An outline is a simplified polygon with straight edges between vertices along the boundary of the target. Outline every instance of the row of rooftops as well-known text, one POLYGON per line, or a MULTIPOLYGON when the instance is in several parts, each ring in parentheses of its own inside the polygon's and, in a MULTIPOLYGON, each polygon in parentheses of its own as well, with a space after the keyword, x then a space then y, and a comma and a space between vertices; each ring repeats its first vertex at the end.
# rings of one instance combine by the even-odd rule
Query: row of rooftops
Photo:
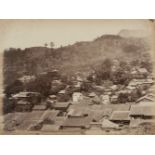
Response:
MULTIPOLYGON (((36 92, 20 92, 20 93, 12 95, 13 98, 24 98, 34 96, 39 96, 40 94, 36 92)), ((145 100, 145 102, 153 100, 150 98, 155 96, 154 95, 150 93, 149 94, 138 99, 137 102, 142 101, 140 100, 145 100)), ((46 110, 45 105, 35 105, 33 108, 33 110, 46 110)), ((64 107, 64 109, 66 105, 66 107, 68 106, 66 102, 64 103, 58 102, 54 105, 58 107, 55 107, 59 109, 59 107, 62 108, 64 107)), ((91 97, 96 97, 96 96, 95 92, 92 92, 88 94, 88 97, 93 98, 91 97)), ((83 95, 82 93, 78 92, 74 92, 73 95, 78 96, 83 95)), ((58 97, 55 95, 50 95, 49 98, 53 100, 54 98, 54 100, 58 97)), ((86 102, 86 101, 86 97, 82 97, 82 99, 81 98, 80 102, 86 102), (84 98, 85 98, 84 100, 83 98, 84 98)), ((118 96, 117 95, 113 95, 112 94, 111 99, 117 99, 118 96)), ((25 102, 21 100, 20 104, 23 104, 21 103, 25 104, 25 102)), ((65 90, 61 90, 61 93, 65 93, 65 90)), ((105 100, 106 99, 107 101, 107 96, 103 96, 105 100)), ((120 91, 118 92, 121 93, 122 93, 126 90, 122 91, 124 90, 120 91)), ((134 88, 135 87, 129 86, 126 88, 130 87, 134 88)), ((144 82, 144 80, 139 80, 142 82, 144 82)), ((88 102, 90 101, 88 98, 88 102)))
MULTIPOLYGON (((108 83, 108 88, 101 86, 96 86, 93 88, 99 89, 103 89, 105 95, 110 95, 110 97, 114 100, 116 100, 117 99, 119 94, 122 93, 131 93, 135 90, 137 86, 144 84, 153 84, 154 82, 154 80, 150 78, 151 79, 146 78, 148 79, 135 79, 131 80, 128 86, 127 87, 123 86, 125 87, 122 86, 122 88, 117 88, 120 86, 116 85, 112 85, 108 83), (111 95, 113 91, 114 94, 111 97, 111 95)), ((39 93, 37 94, 37 92, 21 92, 17 94, 13 94, 12 97, 15 98, 22 98, 22 97, 24 98, 32 96, 32 94, 34 95, 39 95, 39 93)), ((52 84, 61 84, 61 79, 56 79, 58 80, 54 80, 53 79, 52 84)), ((135 71, 138 70, 140 72, 146 72, 148 71, 144 68, 138 68, 134 69, 135 71)), ((64 95, 66 94, 66 90, 65 89, 58 91, 58 95, 61 94, 61 95, 64 94, 64 95)), ((94 97, 96 96, 96 92, 95 91, 88 94, 88 97, 94 97)), ((32 76, 23 76, 22 80, 23 79, 34 79, 34 77, 32 76)), ((79 78, 80 80, 80 76, 78 72, 77 77, 77 82, 78 80, 79 78)), ((54 73, 56 72, 57 74, 58 70, 53 70, 52 73, 54 72, 54 73)), ((58 97, 53 95, 52 95, 51 97, 58 97)), ((78 92, 74 92, 73 95, 76 93, 78 92)), ((83 81, 82 79, 79 81, 83 81)), ((72 99, 73 101, 73 96, 72 99)))
POLYGON ((15 98, 24 98, 36 96, 40 96, 40 93, 36 92, 32 92, 22 91, 24 92, 20 92, 17 94, 13 94, 12 97, 15 98))
POLYGON ((142 74, 147 74, 148 72, 146 68, 143 68, 135 67, 131 70, 131 74, 139 74, 137 73, 142 74))
POLYGON ((143 84, 153 84, 154 82, 154 80, 152 79, 132 79, 129 84, 129 86, 137 86, 143 84))
MULTIPOLYGON (((148 93, 148 94, 138 99, 136 103, 132 104, 133 103, 119 104, 110 104, 106 105, 100 104, 101 105, 93 104, 91 105, 81 101, 81 103, 73 104, 69 102, 57 102, 53 106, 53 110, 46 109, 44 104, 39 105, 35 105, 32 112, 25 112, 21 113, 17 112, 9 114, 5 116, 5 123, 6 125, 10 124, 10 121, 14 123, 18 126, 17 129, 22 130, 28 129, 29 131, 33 126, 37 127, 37 129, 46 130, 53 128, 54 130, 58 130, 62 127, 66 128, 67 127, 77 127, 88 128, 94 122, 102 122, 103 126, 108 124, 114 127, 119 127, 118 122, 130 123, 130 121, 134 119, 131 118, 138 117, 144 120, 144 117, 154 117, 154 111, 155 107, 154 100, 154 94, 148 93), (64 112, 60 117, 59 115, 63 108, 64 112)), ((151 79, 133 79, 126 88, 126 89, 130 90, 134 90, 136 85, 147 84, 154 84, 154 81, 151 79)), ((41 94, 34 92, 19 92, 21 93, 11 96, 15 98, 22 97, 29 97, 35 95, 37 96, 41 94)), ((93 91, 87 96, 92 97, 97 96, 93 91)), ((52 95, 51 94, 49 98, 54 99, 58 96, 52 95)), ((117 90, 116 86, 112 85, 111 90, 117 90)), ((58 93, 65 94, 65 90, 62 90, 58 93)))
MULTIPOLYGON (((113 105, 115 104, 103 105, 87 105, 81 104, 70 105, 67 109, 66 114, 63 116, 59 116, 59 114, 61 110, 41 110, 37 109, 36 111, 35 108, 32 112, 22 113, 17 112, 8 114, 5 117, 5 122, 6 126, 12 122, 17 122, 14 124, 18 124, 17 127, 18 130, 32 129, 32 127, 39 124, 41 126, 36 126, 41 129, 46 130, 48 130, 44 128, 46 127, 50 128, 50 124, 56 131, 62 127, 64 128, 69 127, 74 127, 89 128, 92 123, 95 122, 99 122, 104 124, 108 124, 112 126, 118 126, 118 122, 129 123, 132 119, 133 118, 138 116, 143 118, 145 116, 149 116, 154 117, 155 104, 141 105, 138 101, 138 103, 133 105, 129 104, 121 104, 113 105), (46 125, 46 123, 42 126, 41 122, 48 122, 46 125)), ((61 103, 58 107, 64 104, 69 105, 69 103, 61 103)))

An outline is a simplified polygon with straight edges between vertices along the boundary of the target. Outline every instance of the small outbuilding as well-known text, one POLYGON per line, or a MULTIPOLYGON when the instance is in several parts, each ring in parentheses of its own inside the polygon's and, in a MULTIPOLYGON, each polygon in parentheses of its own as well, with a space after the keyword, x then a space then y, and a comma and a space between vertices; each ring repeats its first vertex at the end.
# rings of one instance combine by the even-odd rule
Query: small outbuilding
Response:
POLYGON ((149 119, 154 118, 155 116, 155 105, 132 105, 130 111, 130 116, 136 119, 136 118, 149 119))
POLYGON ((91 127, 90 126, 90 122, 91 124, 92 118, 90 117, 81 117, 83 118, 79 117, 81 118, 77 117, 72 118, 74 117, 70 117, 69 119, 68 117, 62 126, 62 128, 78 128, 83 129, 91 127))
POLYGON ((53 105, 53 109, 63 111, 65 111, 63 112, 67 111, 67 110, 69 107, 71 103, 69 102, 57 102, 53 105))
POLYGON ((79 92, 74 92, 72 95, 73 104, 74 103, 76 103, 82 100, 83 100, 83 94, 79 92))
POLYGON ((131 111, 113 111, 112 116, 111 114, 110 121, 111 121, 115 123, 128 124, 130 123, 130 114, 129 116, 130 112, 131 111))
POLYGON ((33 110, 37 110, 35 111, 39 110, 38 111, 42 110, 43 111, 47 109, 47 106, 43 104, 41 105, 36 105, 31 109, 33 110))

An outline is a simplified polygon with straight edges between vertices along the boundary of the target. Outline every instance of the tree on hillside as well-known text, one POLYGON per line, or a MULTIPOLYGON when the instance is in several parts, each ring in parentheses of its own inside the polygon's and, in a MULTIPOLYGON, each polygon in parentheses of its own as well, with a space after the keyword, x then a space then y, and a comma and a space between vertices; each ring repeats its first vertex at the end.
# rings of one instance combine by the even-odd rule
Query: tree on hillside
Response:
POLYGON ((104 63, 103 61, 101 68, 102 66, 102 79, 105 80, 109 79, 110 77, 111 71, 112 63, 111 59, 108 59, 108 58, 104 60, 104 63))
POLYGON ((112 63, 111 59, 107 58, 103 61, 102 66, 104 69, 109 69, 107 70, 111 69, 112 63))
POLYGON ((125 72, 127 71, 123 68, 119 68, 121 69, 118 69, 115 73, 111 74, 111 79, 115 84, 128 85, 129 82, 131 77, 130 76, 128 72, 125 72))
POLYGON ((129 71, 130 69, 130 64, 129 66, 127 62, 122 60, 121 62, 120 60, 120 68, 124 69, 125 71, 129 71))
POLYGON ((110 79, 111 72, 112 62, 109 58, 108 58, 104 60, 102 64, 98 66, 95 70, 96 78, 96 83, 98 84, 102 83, 103 80, 107 80, 110 79))
POLYGON ((140 67, 145 68, 150 72, 152 72, 152 68, 153 66, 151 65, 153 64, 147 61, 143 61, 140 63, 140 67))
POLYGON ((138 52, 138 50, 142 48, 141 46, 130 44, 131 45, 127 45, 123 48, 124 52, 129 53, 134 53, 138 52))
POLYGON ((46 47, 49 45, 46 43, 43 45, 46 47))
POLYGON ((136 60, 132 60, 130 63, 131 66, 134 67, 139 65, 140 62, 137 58, 136 60))
POLYGON ((53 48, 54 46, 54 42, 50 42, 50 47, 53 48))
POLYGON ((4 93, 5 91, 6 96, 10 97, 12 95, 10 94, 15 94, 21 92, 19 91, 23 91, 24 87, 23 83, 18 80, 15 80, 14 82, 6 87, 4 93))

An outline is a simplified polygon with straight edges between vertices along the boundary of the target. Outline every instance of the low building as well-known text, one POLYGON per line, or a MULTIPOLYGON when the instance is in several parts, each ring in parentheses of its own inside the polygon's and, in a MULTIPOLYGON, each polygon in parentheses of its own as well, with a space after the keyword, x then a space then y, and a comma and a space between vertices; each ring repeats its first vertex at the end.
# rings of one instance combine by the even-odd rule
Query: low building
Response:
POLYGON ((33 74, 32 76, 28 75, 23 75, 25 76, 20 77, 18 80, 25 84, 28 83, 33 82, 37 79, 36 78, 33 74))
POLYGON ((139 118, 146 119, 150 119, 155 117, 155 105, 132 105, 130 111, 130 116, 136 119, 139 118))
POLYGON ((126 103, 124 104, 110 104, 106 106, 106 108, 111 109, 113 111, 129 111, 130 109, 130 104, 126 103))
POLYGON ((92 104, 100 104, 101 102, 101 98, 100 100, 99 96, 96 95, 96 96, 92 98, 92 104))
POLYGON ((61 95, 66 94, 66 91, 64 90, 60 90, 58 93, 58 95, 61 95))
POLYGON ((25 130, 23 131, 32 130, 40 130, 42 126, 42 122, 39 120, 24 120, 21 124, 16 127, 17 130, 25 130))
POLYGON ((155 81, 153 79, 147 78, 144 83, 150 85, 150 86, 155 83, 155 81))
POLYGON ((94 105, 92 106, 91 107, 90 112, 94 112, 92 113, 96 115, 93 115, 97 118, 102 118, 100 117, 109 118, 110 117, 113 110, 112 108, 107 105, 94 105))
POLYGON ((117 91, 118 90, 118 86, 117 85, 113 85, 110 87, 112 91, 117 91))
POLYGON ((31 109, 33 110, 37 110, 35 111, 40 110, 38 111, 42 110, 43 111, 47 109, 47 106, 43 104, 41 105, 36 105, 31 109))
POLYGON ((37 92, 20 92, 17 94, 12 95, 12 99, 16 102, 16 101, 23 100, 27 101, 34 105, 36 104, 40 104, 41 98, 41 94, 37 92))
POLYGON ((25 120, 26 116, 31 112, 12 112, 14 113, 9 113, 5 115, 4 116, 4 123, 6 124, 11 122, 15 122, 16 125, 19 125, 25 120))
POLYGON ((102 95, 100 96, 101 100, 101 103, 107 105, 105 104, 110 104, 110 96, 108 95, 102 95))
POLYGON ((146 95, 142 97, 137 100, 136 103, 149 102, 155 102, 153 101, 155 100, 150 97, 146 95))
POLYGON ((139 78, 139 76, 138 72, 135 68, 133 70, 132 68, 130 75, 131 73, 132 78, 139 78))
POLYGON ((112 95, 110 99, 111 103, 115 104, 118 103, 118 95, 112 95))
POLYGON ((51 86, 60 86, 62 84, 61 80, 54 80, 51 82, 51 86))
POLYGON ((97 95, 93 92, 92 92, 88 94, 88 97, 93 98, 97 95))
POLYGON ((66 119, 62 126, 63 130, 65 128, 76 128, 85 129, 90 127, 90 122, 91 124, 92 118, 90 117, 81 117, 83 118, 76 117, 72 118, 74 117, 70 117, 66 119))
POLYGON ((133 87, 140 88, 144 90, 150 87, 154 82, 153 80, 149 79, 135 79, 131 80, 129 84, 128 85, 128 86, 133 87))
POLYGON ((143 79, 143 78, 147 77, 148 73, 147 69, 145 68, 133 68, 133 70, 131 72, 132 78, 143 79))
POLYGON ((104 93, 105 87, 98 85, 94 85, 93 83, 92 87, 94 91, 100 93, 104 93))
POLYGON ((138 70, 139 74, 144 76, 144 77, 148 75, 148 72, 146 68, 138 68, 138 70))
POLYGON ((56 100, 52 100, 49 98, 47 98, 46 103, 47 108, 52 109, 53 109, 53 107, 56 102, 56 100))
POLYGON ((23 123, 19 123, 21 124, 17 126, 17 129, 20 130, 40 130, 42 126, 43 121, 42 117, 44 113, 44 111, 31 111, 33 112, 25 113, 24 118, 22 122, 23 123))
POLYGON ((129 124, 130 122, 130 114, 129 116, 130 112, 131 111, 113 111, 113 112, 110 118, 110 121, 117 123, 125 124, 129 124))
POLYGON ((82 100, 83 100, 83 94, 79 92, 74 92, 72 95, 73 104, 74 103, 76 103, 82 100))
POLYGON ((75 109, 70 109, 67 114, 68 117, 83 117, 88 116, 90 112, 88 110, 84 109, 80 110, 82 109, 78 109, 74 108, 75 109))
POLYGON ((133 93, 137 93, 137 88, 134 86, 127 86, 126 89, 130 94, 133 93))
POLYGON ((69 96, 66 91, 67 90, 62 90, 58 92, 57 99, 59 102, 64 102, 68 101, 70 97, 69 96))
POLYGON ((88 97, 91 99, 90 104, 100 104, 101 103, 101 99, 98 97, 100 96, 98 96, 93 92, 92 92, 88 94, 88 97))
POLYGON ((105 116, 105 110, 90 110, 90 112, 89 116, 93 117, 92 118, 93 123, 94 122, 98 122, 102 120, 101 119, 105 116))
POLYGON ((57 96, 55 95, 49 95, 48 98, 52 100, 56 100, 57 98, 57 96))
POLYGON ((125 89, 118 92, 118 102, 121 103, 132 102, 136 102, 134 101, 138 98, 137 91, 136 89, 132 90, 128 89, 125 89))
POLYGON ((23 112, 30 111, 32 110, 33 106, 30 102, 22 100, 18 101, 15 103, 15 111, 19 112, 23 112))
POLYGON ((69 107, 71 103, 69 102, 57 102, 53 105, 53 109, 58 110, 65 112, 66 112, 69 107))
POLYGON ((140 125, 146 124, 155 125, 155 119, 132 119, 130 122, 129 128, 130 127, 131 128, 135 128, 140 127, 140 125))

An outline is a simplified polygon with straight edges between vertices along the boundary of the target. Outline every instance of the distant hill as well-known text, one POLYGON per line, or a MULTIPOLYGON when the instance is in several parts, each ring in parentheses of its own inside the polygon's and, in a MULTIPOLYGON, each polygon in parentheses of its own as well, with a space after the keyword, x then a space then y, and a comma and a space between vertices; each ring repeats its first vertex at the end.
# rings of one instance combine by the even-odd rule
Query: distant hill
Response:
POLYGON ((17 49, 12 48, 4 52, 4 75, 5 83, 10 83, 18 77, 26 73, 29 74, 37 74, 45 71, 49 71, 55 68, 69 75, 77 71, 87 72, 88 71, 95 66, 99 64, 106 58, 117 59, 119 60, 130 61, 138 59, 142 59, 141 60, 149 58, 148 51, 151 50, 148 42, 146 37, 133 37, 133 34, 126 33, 129 32, 124 30, 118 34, 120 35, 103 35, 99 37, 92 41, 86 42, 76 42, 75 44, 54 49, 45 47, 33 47, 27 48, 23 50, 17 49))
POLYGON ((143 30, 130 30, 125 29, 121 30, 118 34, 120 36, 126 38, 134 37, 141 38, 148 37, 150 35, 147 31, 143 30))

